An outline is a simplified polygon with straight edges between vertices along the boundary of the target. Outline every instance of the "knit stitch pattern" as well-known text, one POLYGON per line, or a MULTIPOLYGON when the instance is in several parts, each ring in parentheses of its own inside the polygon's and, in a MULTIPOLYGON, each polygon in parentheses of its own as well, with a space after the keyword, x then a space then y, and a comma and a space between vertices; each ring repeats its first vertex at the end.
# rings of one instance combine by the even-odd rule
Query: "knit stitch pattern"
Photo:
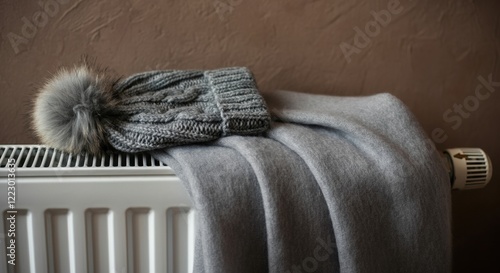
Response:
POLYGON ((238 67, 204 71, 195 70, 191 71, 178 70, 145 72, 133 75, 118 82, 113 87, 113 91, 119 102, 113 111, 113 117, 107 119, 105 126, 106 138, 115 149, 125 152, 136 152, 147 151, 192 143, 211 141, 224 136, 235 135, 255 135, 266 131, 270 125, 270 116, 264 101, 259 93, 252 74, 247 68, 238 67))

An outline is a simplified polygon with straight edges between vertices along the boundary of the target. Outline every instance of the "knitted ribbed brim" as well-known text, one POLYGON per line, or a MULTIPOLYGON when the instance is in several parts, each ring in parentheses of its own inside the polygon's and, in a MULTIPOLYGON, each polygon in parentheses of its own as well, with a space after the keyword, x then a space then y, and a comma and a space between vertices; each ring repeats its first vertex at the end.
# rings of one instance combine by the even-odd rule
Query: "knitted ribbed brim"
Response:
POLYGON ((233 68, 231 69, 222 69, 204 72, 204 74, 208 81, 209 86, 214 95, 214 98, 220 112, 222 120, 223 136, 235 134, 256 134, 268 128, 269 124, 269 115, 264 101, 258 90, 251 73, 247 68, 233 68))

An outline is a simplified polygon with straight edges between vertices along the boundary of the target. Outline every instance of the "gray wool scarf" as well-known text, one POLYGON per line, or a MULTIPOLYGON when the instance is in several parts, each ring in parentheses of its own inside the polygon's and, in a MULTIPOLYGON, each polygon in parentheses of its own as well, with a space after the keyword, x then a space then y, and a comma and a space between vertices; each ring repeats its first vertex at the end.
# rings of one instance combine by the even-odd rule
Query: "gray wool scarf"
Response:
POLYGON ((437 151, 427 145, 426 137, 415 118, 399 100, 387 93, 366 97, 342 97, 311 95, 285 91, 267 93, 266 100, 275 118, 270 130, 263 136, 229 136, 207 144, 168 148, 152 153, 155 157, 171 166, 184 183, 194 203, 197 223, 194 273, 219 273, 223 272, 254 273, 258 272, 287 273, 313 272, 372 273, 408 272, 425 273, 451 271, 451 215, 449 178, 437 151))

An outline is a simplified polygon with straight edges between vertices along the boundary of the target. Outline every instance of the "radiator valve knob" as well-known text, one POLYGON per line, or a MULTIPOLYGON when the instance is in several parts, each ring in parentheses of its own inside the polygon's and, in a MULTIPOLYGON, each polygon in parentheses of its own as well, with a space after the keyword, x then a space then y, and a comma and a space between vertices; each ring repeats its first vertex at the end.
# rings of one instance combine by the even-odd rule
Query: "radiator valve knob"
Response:
POLYGON ((443 156, 449 168, 450 178, 452 185, 452 189, 466 190, 483 188, 490 182, 492 175, 492 166, 491 161, 487 154, 481 148, 450 148, 452 149, 447 149, 443 152, 443 156))

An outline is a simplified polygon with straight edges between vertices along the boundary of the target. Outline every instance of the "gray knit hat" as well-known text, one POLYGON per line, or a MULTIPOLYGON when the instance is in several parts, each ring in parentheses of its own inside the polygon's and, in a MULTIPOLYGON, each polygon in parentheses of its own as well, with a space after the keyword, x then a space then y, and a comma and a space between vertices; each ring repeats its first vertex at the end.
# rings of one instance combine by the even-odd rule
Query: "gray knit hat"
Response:
POLYGON ((252 135, 262 133, 270 127, 270 117, 263 99, 259 93, 251 72, 246 68, 238 67, 204 71, 184 71, 176 70, 143 72, 118 81, 108 78, 105 72, 90 68, 87 64, 72 70, 64 70, 46 84, 36 99, 33 118, 35 130, 44 143, 53 147, 73 153, 87 152, 98 154, 108 146, 124 152, 139 152, 191 143, 211 141, 223 136, 234 135, 252 135))

